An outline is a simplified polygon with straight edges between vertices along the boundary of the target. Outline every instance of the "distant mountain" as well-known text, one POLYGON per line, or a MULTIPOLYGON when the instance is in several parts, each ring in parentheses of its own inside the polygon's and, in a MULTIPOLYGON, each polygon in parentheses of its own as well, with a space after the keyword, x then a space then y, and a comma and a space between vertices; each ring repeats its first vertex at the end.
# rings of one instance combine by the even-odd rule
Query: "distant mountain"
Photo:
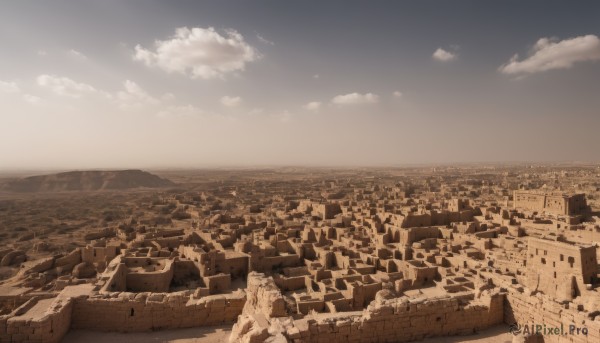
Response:
POLYGON ((171 181, 141 170, 120 170, 118 171, 75 171, 46 175, 33 176, 11 181, 4 185, 5 190, 16 192, 47 192, 70 191, 122 190, 142 187, 149 188, 169 187, 175 185, 171 181))

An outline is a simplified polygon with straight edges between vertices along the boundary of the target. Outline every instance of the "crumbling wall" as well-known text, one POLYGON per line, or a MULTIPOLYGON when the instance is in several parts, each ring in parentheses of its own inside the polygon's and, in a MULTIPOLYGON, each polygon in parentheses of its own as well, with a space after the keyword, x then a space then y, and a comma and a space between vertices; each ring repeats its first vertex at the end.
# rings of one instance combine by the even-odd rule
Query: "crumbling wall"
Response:
MULTIPOLYGON (((512 324, 516 323, 522 326, 541 325, 550 328, 562 328, 564 335, 543 335, 545 343, 564 342, 589 343, 596 342, 600 342, 600 318, 594 314, 586 311, 580 311, 575 304, 571 303, 562 304, 555 301, 548 296, 540 293, 534 295, 513 288, 509 288, 505 300, 505 308, 504 321, 508 324, 512 324), (573 332, 569 332, 571 324, 576 329, 587 328, 587 334, 573 332)), ((588 304, 593 307, 593 303, 588 304)))
POLYGON ((202 278, 211 295, 212 294, 216 294, 223 291, 227 290, 231 288, 231 274, 216 274, 218 275, 207 276, 202 278))
POLYGON ((412 227, 408 229, 404 229, 400 231, 400 243, 404 245, 410 245, 415 242, 425 239, 430 238, 440 238, 441 234, 440 229, 436 227, 412 227))
POLYGON ((270 317, 279 317, 286 316, 285 302, 279 289, 276 285, 272 277, 265 277, 264 274, 252 272, 248 275, 247 290, 247 305, 244 309, 244 313, 253 312, 260 312, 270 317))
POLYGON ((45 312, 39 316, 33 318, 23 314, 37 303, 38 299, 32 299, 26 303, 9 315, 0 316, 0 342, 46 342, 51 343, 60 342, 70 327, 72 311, 72 298, 64 297, 60 296, 56 298, 45 312))
POLYGON ((82 261, 90 263, 106 263, 112 259, 117 256, 117 246, 95 247, 89 245, 81 249, 81 255, 82 261))
POLYGON ((133 332, 166 329, 172 329, 216 325, 235 322, 244 307, 246 296, 244 291, 238 291, 232 294, 201 297, 197 299, 191 296, 189 291, 174 293, 136 293, 118 292, 89 295, 90 287, 83 289, 71 288, 65 290, 53 299, 32 298, 8 315, 0 316, 0 342, 60 342, 70 328, 104 331, 133 332))
POLYGON ((233 327, 229 342, 234 343, 254 343, 265 342, 270 336, 277 336, 285 342, 283 335, 283 329, 278 330, 281 332, 269 333, 268 329, 270 325, 269 319, 274 318, 287 316, 285 305, 285 301, 280 291, 277 287, 272 277, 268 277, 260 273, 252 272, 248 274, 247 293, 247 300, 242 313, 233 327))
POLYGON ((120 263, 120 259, 109 266, 111 270, 107 270, 105 273, 106 281, 104 285, 101 290, 109 292, 122 291, 126 291, 126 284, 127 268, 124 263, 120 263))
POLYGON ((80 248, 77 248, 73 250, 68 254, 55 260, 55 266, 61 268, 61 271, 66 270, 72 270, 73 267, 78 264, 82 262, 82 253, 80 248))
POLYGON ((504 293, 485 293, 478 299, 462 305, 460 298, 448 296, 426 299, 393 298, 388 300, 380 299, 375 300, 363 311, 324 314, 320 314, 316 317, 309 316, 299 320, 294 320, 290 317, 270 316, 271 303, 276 303, 279 299, 283 300, 279 291, 272 289, 274 285, 271 278, 265 278, 263 274, 251 273, 248 280, 248 301, 241 316, 233 327, 230 342, 252 343, 269 341, 316 342, 407 342, 433 336, 443 336, 473 333, 503 322, 504 310, 504 293))
POLYGON ((98 296, 75 299, 73 307, 73 317, 71 325, 72 329, 81 329, 105 331, 132 332, 166 329, 187 328, 191 327, 217 325, 227 323, 233 323, 241 313, 247 298, 242 290, 228 295, 218 295, 203 297, 199 299, 191 299, 187 292, 169 293, 112 293, 109 298, 98 296))
POLYGON ((221 273, 230 274, 234 278, 241 277, 245 278, 248 272, 249 262, 249 257, 247 254, 239 253, 235 253, 227 252, 224 259, 217 261, 215 266, 216 270, 216 273, 221 273))
POLYGON ((301 289, 305 287, 305 275, 288 277, 276 275, 274 280, 277 285, 279 289, 286 290, 296 290, 301 289))
POLYGON ((265 257, 259 260, 253 267, 255 271, 264 271, 271 272, 274 268, 295 267, 301 265, 300 260, 300 256, 295 254, 289 255, 265 257))
POLYGON ((109 227, 101 229, 86 233, 84 237, 85 240, 97 240, 103 238, 113 237, 116 236, 116 229, 114 228, 107 228, 109 227))
POLYGON ((201 282, 200 272, 199 268, 195 262, 187 260, 177 261, 177 263, 174 263, 173 278, 172 282, 176 285, 184 284, 188 280, 196 280, 202 287, 204 282, 201 282))
POLYGON ((586 291, 586 284, 592 284, 597 273, 596 247, 591 246, 583 247, 567 244, 562 242, 552 241, 530 237, 528 241, 527 276, 526 286, 532 290, 538 290, 560 301, 564 300, 568 301, 586 291))
POLYGON ((139 292, 145 291, 148 292, 168 292, 174 273, 174 264, 172 260, 168 260, 165 265, 164 269, 156 271, 150 272, 127 273, 126 278, 126 287, 128 291, 139 292))
POLYGON ((427 213, 424 214, 408 214, 404 219, 400 225, 403 228, 424 227, 432 226, 432 222, 431 215, 427 213))
POLYGON ((373 302, 362 312, 356 312, 337 314, 317 319, 306 318, 301 320, 293 321, 293 326, 287 326, 284 335, 290 340, 297 342, 346 342, 350 341, 371 342, 405 342, 423 339, 427 337, 457 335, 473 333, 499 323, 503 322, 503 294, 496 294, 483 296, 467 305, 461 305, 459 299, 447 296, 438 298, 424 299, 415 299, 397 298, 389 300, 377 300, 373 302))
POLYGON ((331 203, 327 204, 317 204, 313 206, 313 210, 312 214, 319 217, 323 219, 332 219, 337 214, 342 213, 341 206, 337 203, 331 203))

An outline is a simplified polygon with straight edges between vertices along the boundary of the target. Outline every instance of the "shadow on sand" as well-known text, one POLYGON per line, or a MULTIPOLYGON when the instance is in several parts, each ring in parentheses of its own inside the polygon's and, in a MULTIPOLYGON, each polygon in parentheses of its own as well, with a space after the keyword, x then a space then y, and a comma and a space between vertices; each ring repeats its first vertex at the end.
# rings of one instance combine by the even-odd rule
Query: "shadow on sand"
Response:
POLYGON ((187 343, 197 342, 208 343, 216 342, 223 343, 228 341, 231 329, 231 325, 217 326, 203 327, 184 329, 169 330, 134 333, 126 333, 104 332, 81 330, 73 330, 68 333, 61 343, 69 343, 82 342, 89 343, 104 342, 121 343, 164 342, 187 343))

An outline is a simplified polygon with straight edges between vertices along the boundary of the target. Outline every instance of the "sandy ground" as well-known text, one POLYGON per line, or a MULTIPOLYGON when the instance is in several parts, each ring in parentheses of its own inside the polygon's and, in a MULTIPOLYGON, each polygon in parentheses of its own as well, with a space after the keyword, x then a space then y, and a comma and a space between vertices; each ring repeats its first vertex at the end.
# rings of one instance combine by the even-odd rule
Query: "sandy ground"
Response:
POLYGON ((227 343, 231 330, 231 325, 222 326, 204 327, 185 329, 158 331, 152 332, 132 333, 99 332, 80 330, 73 330, 68 333, 61 343, 74 343, 78 342, 93 343, 109 342, 114 343, 153 343, 162 342, 185 343, 227 343))
POLYGON ((478 334, 465 336, 457 336, 441 337, 429 338, 421 342, 428 343, 457 343, 461 342, 476 343, 512 343, 513 335, 509 333, 509 325, 501 325, 495 326, 478 334))
MULTIPOLYGON (((216 327, 206 327, 176 330, 172 330, 142 333, 109 333, 77 330, 71 331, 64 338, 63 343, 73 343, 77 342, 96 343, 104 342, 119 343, 142 343, 163 342, 186 343, 228 343, 231 326, 218 326, 216 327)), ((428 343, 457 343, 461 342, 476 343, 511 343, 513 337, 508 331, 508 326, 504 325, 499 325, 476 335, 462 336, 439 337, 427 339, 421 342, 428 343)))

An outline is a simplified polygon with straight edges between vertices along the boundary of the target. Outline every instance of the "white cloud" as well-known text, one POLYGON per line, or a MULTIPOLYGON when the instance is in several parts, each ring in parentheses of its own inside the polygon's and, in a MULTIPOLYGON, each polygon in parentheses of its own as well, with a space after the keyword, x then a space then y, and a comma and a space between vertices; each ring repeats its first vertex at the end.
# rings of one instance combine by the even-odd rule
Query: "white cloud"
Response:
POLYGON ((319 79, 320 77, 320 75, 318 74, 314 74, 312 77, 315 79, 319 79))
POLYGON ((123 84, 124 90, 117 93, 117 97, 119 101, 119 108, 123 110, 139 109, 145 106, 150 105, 156 105, 160 104, 160 100, 156 99, 157 98, 151 96, 143 89, 136 83, 130 80, 126 80, 123 84))
POLYGON ((86 60, 87 58, 87 56, 80 52, 76 50, 72 49, 68 51, 68 53, 69 55, 82 60, 86 60))
POLYGON ((567 69, 572 67, 574 63, 578 62, 600 60, 600 39, 594 35, 586 35, 560 41, 549 38, 542 38, 537 41, 528 57, 520 61, 517 53, 505 64, 499 68, 500 72, 507 74, 523 74, 541 72, 554 69, 567 69))
POLYGON ((138 99, 147 102, 157 103, 159 101, 152 97, 136 83, 130 80, 126 80, 123 84, 125 90, 118 93, 119 99, 124 100, 138 99))
POLYGON ((403 94, 399 91, 395 91, 392 93, 395 98, 399 98, 402 97, 403 94))
POLYGON ((449 61, 453 60, 457 58, 457 54, 448 51, 441 48, 439 48, 433 53, 432 57, 437 60, 445 62, 445 61, 449 61))
POLYGON ((0 81, 0 92, 9 93, 18 93, 20 92, 20 88, 18 86, 15 82, 10 82, 0 81))
POLYGON ((40 102, 41 100, 42 99, 38 97, 30 94, 24 94, 22 97, 25 101, 31 104, 36 104, 40 102))
POLYGON ((156 51, 150 51, 138 45, 135 48, 134 60, 143 62, 148 66, 156 66, 168 72, 176 72, 189 75, 190 77, 207 79, 223 77, 228 73, 245 70, 246 63, 259 59, 259 53, 251 46, 246 43, 242 35, 234 30, 226 30, 223 36, 213 28, 191 28, 183 27, 177 29, 174 36, 167 40, 155 42, 156 51))
POLYGON ((20 88, 17 84, 18 83, 12 82, 0 81, 0 93, 20 94, 21 99, 31 104, 38 104, 41 100, 41 98, 27 93, 22 94, 21 95, 22 92, 20 88))
POLYGON ((227 107, 235 107, 240 105, 242 101, 242 98, 238 96, 234 97, 230 96, 223 96, 220 100, 221 104, 227 107))
POLYGON ((37 53, 38 56, 47 56, 48 53, 44 50, 38 50, 37 53))
POLYGON ((364 104, 377 103, 379 100, 379 96, 375 94, 371 93, 362 94, 354 92, 356 93, 350 93, 348 94, 335 96, 332 100, 332 103, 339 105, 349 105, 364 104))
POLYGON ((304 109, 312 111, 318 111, 321 107, 321 102, 313 101, 315 102, 310 102, 303 106, 304 109))
POLYGON ((52 75, 43 74, 37 77, 36 81, 39 86, 46 87, 52 90, 56 95, 78 98, 86 94, 96 93, 97 91, 94 87, 88 84, 83 83, 79 83, 69 78, 65 77, 60 77, 52 75))
POLYGON ((259 41, 264 44, 269 45, 275 45, 275 43, 274 42, 269 40, 265 38, 259 34, 257 32, 256 36, 259 41))

